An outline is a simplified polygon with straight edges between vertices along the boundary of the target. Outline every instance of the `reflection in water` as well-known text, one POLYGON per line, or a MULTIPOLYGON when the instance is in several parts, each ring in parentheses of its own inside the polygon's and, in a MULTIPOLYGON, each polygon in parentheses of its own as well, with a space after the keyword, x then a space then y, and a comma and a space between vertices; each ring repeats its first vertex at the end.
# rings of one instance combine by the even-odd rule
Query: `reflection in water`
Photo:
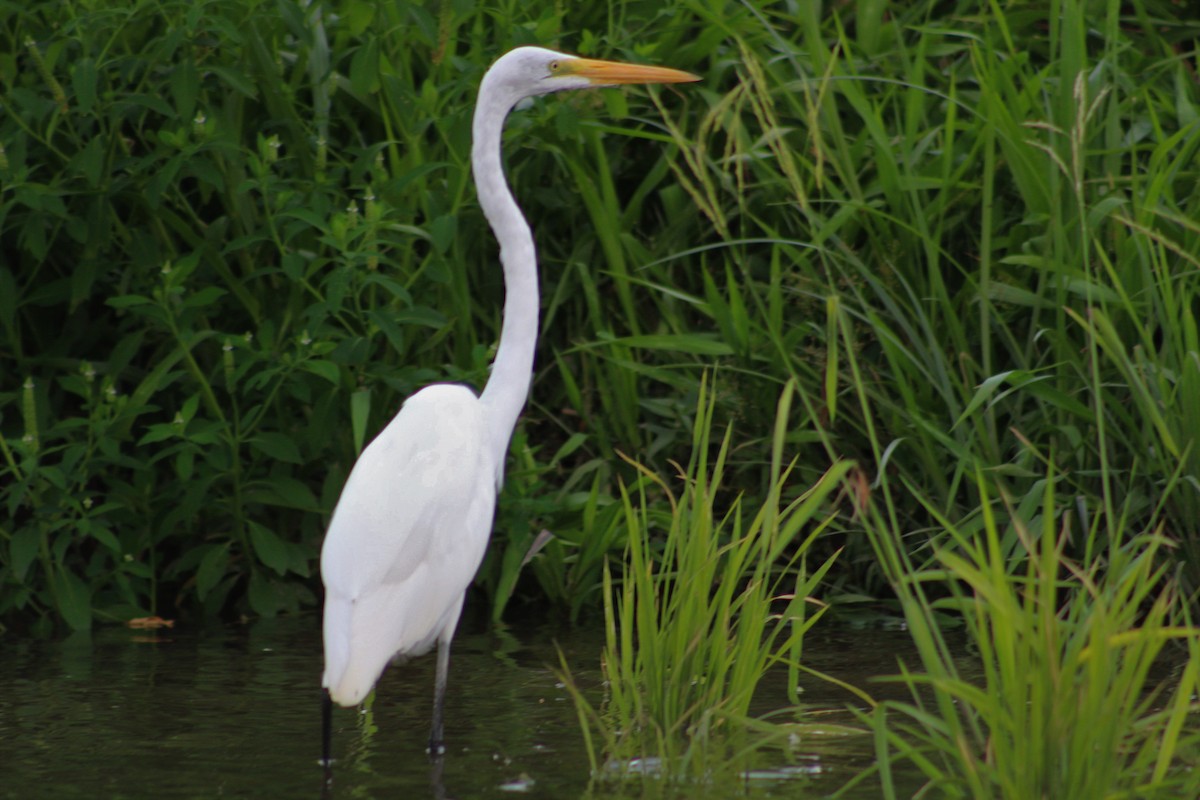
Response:
POLYGON ((432 763, 430 773, 430 784, 433 791, 433 796, 434 800, 445 800, 447 796, 444 783, 443 777, 445 757, 443 753, 431 757, 432 763))
MULTIPOLYGON (((133 631, 112 628, 51 642, 6 639, 0 645, 0 746, 4 770, 0 798, 192 797, 312 797, 347 798, 400 797, 467 798, 488 797, 571 798, 588 793, 588 763, 574 707, 553 672, 558 642, 582 687, 599 687, 600 633, 563 630, 459 631, 447 704, 447 756, 431 760, 426 753, 434 658, 417 659, 384 674, 374 705, 361 709, 334 709, 332 773, 320 766, 320 624, 316 615, 201 631, 176 630, 152 639, 133 631)), ((833 790, 871 760, 870 736, 815 743, 802 758, 818 758, 823 771, 814 776, 786 763, 759 775, 804 775, 794 781, 749 780, 752 796, 818 797, 833 790)), ((864 675, 894 672, 894 657, 907 640, 881 641, 887 634, 871 632, 871 648, 857 647, 861 634, 806 641, 805 653, 817 668, 854 683, 865 683, 864 675)), ((804 696, 808 703, 841 708, 852 699, 813 685, 804 696)), ((851 722, 849 713, 834 711, 837 722, 851 722)))

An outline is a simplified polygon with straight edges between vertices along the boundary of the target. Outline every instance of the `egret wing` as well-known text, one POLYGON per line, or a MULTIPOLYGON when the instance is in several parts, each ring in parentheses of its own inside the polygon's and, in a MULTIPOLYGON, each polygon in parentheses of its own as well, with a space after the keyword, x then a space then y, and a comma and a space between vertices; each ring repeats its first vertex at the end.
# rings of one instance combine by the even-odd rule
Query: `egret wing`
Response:
POLYGON ((322 573, 326 588, 325 628, 326 672, 324 681, 339 704, 357 703, 378 677, 388 660, 397 654, 419 654, 456 624, 463 596, 485 552, 495 506, 495 470, 487 445, 487 416, 478 399, 466 387, 439 385, 427 388, 410 398, 394 419, 363 452, 348 479, 330 525, 322 553, 322 573))
POLYGON ((347 481, 332 518, 322 552, 322 572, 326 585, 352 597, 373 586, 402 582, 433 557, 443 558, 470 550, 462 541, 472 533, 481 557, 488 531, 464 531, 463 524, 478 523, 478 514, 467 513, 479 499, 494 499, 494 491, 486 493, 495 473, 486 446, 486 421, 478 399, 465 387, 449 385, 430 386, 410 398, 389 425, 365 448, 347 481))

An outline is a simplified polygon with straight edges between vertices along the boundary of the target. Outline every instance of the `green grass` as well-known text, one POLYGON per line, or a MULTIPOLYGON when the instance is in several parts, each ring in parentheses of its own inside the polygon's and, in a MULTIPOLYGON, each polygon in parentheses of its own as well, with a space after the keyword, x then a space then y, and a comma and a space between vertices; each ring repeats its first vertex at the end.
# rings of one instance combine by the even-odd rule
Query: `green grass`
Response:
POLYGON ((1110 543, 1102 557, 1084 565, 1063 554, 1076 539, 1096 537, 1097 531, 1058 503, 1055 488, 1064 481, 1052 473, 1044 480, 1042 502, 1017 509, 1009 498, 991 499, 988 479, 979 473, 976 484, 986 501, 981 518, 943 524, 950 536, 930 567, 914 568, 901 537, 885 507, 874 511, 866 528, 894 583, 920 656, 920 668, 905 664, 898 679, 912 689, 912 703, 884 702, 862 720, 875 730, 879 770, 887 798, 899 796, 888 788, 897 765, 924 772, 928 790, 946 797, 994 798, 1189 797, 1200 791, 1200 779, 1192 767, 1196 753, 1195 696, 1200 675, 1200 640, 1178 586, 1159 558, 1167 540, 1154 531, 1110 543), (947 637, 938 626, 948 613, 962 619, 977 658, 962 659, 963 644, 947 637))
MULTIPOLYGON (((846 402, 845 349, 862 353, 892 467, 905 473, 947 514, 978 507, 967 456, 1036 480, 1036 451, 1057 450, 1076 492, 1097 497, 1106 473, 1129 472, 1144 515, 1164 496, 1172 535, 1196 562, 1195 389, 1195 89, 1189 78, 1196 29, 1164 3, 1058 3, 1046 14, 967 3, 886 11, 874 3, 790 19, 744 4, 616 5, 614 13, 506 8, 485 15, 348 2, 335 22, 283 13, 274 5, 215 2, 193 7, 149 3, 79 7, 57 28, 57 6, 22 9, 6 28, 3 233, 10 256, 0 273, 5 461, 5 619, 54 619, 59 608, 46 588, 56 580, 96 602, 73 606, 72 620, 117 618, 180 599, 186 608, 262 613, 307 606, 323 519, 357 450, 416 386, 444 377, 481 384, 498 320, 499 270, 467 175, 467 119, 477 78, 496 51, 533 40, 591 53, 667 62, 704 74, 707 85, 682 92, 601 92, 549 99, 512 119, 510 173, 539 235, 546 303, 537 385, 518 443, 497 549, 482 577, 500 609, 510 597, 596 598, 602 559, 624 543, 586 544, 619 513, 617 448, 658 469, 686 452, 701 369, 719 362, 726 376, 716 415, 739 422, 727 480, 753 495, 765 492, 771 416, 780 385, 793 377, 802 396, 789 428, 803 482, 815 482, 832 456, 868 460, 867 421, 846 402), (534 526, 558 535, 525 581, 516 578, 534 526), (840 342, 831 309, 855 322, 840 342)), ((850 593, 886 590, 870 550, 852 538, 836 578, 850 593)), ((928 513, 908 502, 913 528, 929 527, 928 513)))
POLYGON ((506 145, 510 178, 534 225, 542 262, 543 326, 531 404, 515 436, 494 541, 478 581, 497 618, 522 604, 584 620, 607 599, 609 697, 583 719, 595 762, 658 754, 682 775, 741 747, 750 693, 767 667, 799 669, 806 594, 820 595, 833 619, 881 609, 907 621, 922 658, 904 674, 915 698, 863 716, 878 742, 882 791, 905 760, 948 795, 1083 798, 1195 793, 1182 766, 1194 761, 1195 597, 1200 588, 1200 302, 1200 22, 1173 0, 780 4, 683 0, 539 6, 342 2, 337 4, 93 2, 4 5, 0 40, 0 627, 46 633, 154 613, 200 619, 302 612, 317 606, 316 560, 325 522, 356 454, 415 388, 439 379, 482 385, 499 323, 500 270, 468 176, 469 118, 476 85, 490 60, 511 46, 530 43, 693 70, 704 81, 676 90, 611 90, 545 99, 512 117, 506 145), (938 626, 947 619, 965 624, 978 673, 938 626), (1151 664, 1175 657, 1185 666, 1165 684, 1151 664))
MULTIPOLYGON (((767 531, 833 468, 855 463, 850 484, 808 519, 833 519, 804 550, 808 564, 832 563, 817 589, 835 616, 853 616, 865 600, 925 626, 920 682, 935 705, 886 709, 915 739, 900 739, 875 716, 882 754, 922 759, 937 786, 1003 791, 1019 752, 987 761, 986 753, 1030 743, 1020 726, 1056 713, 1047 688, 1073 674, 1091 694, 1072 711, 1079 726, 1110 725, 1116 774, 1096 769, 1098 785, 1131 792, 1181 779, 1162 752, 1192 758, 1181 692, 1156 711, 1141 696, 1162 632, 1183 631, 1200 584, 1200 349, 1195 318, 1200 309, 1200 98, 1196 15, 1172 0, 810 4, 630 0, 592 7, 339 2, 336 15, 320 6, 216 0, 200 4, 141 1, 6 6, 0 40, 0 626, 43 632, 154 613, 209 618, 305 611, 317 605, 316 559, 325 521, 356 453, 415 388, 441 378, 483 384, 499 320, 500 273, 468 172, 470 104, 483 69, 499 52, 526 42, 689 69, 705 79, 684 89, 592 92, 547 99, 514 116, 506 142, 510 177, 538 236, 545 312, 532 401, 515 438, 494 543, 479 579, 496 617, 532 600, 579 619, 612 597, 611 620, 651 607, 707 625, 702 590, 728 563, 679 559, 737 555, 742 533, 767 531), (965 619, 986 672, 977 681, 949 671, 935 619, 965 619), (1025 696, 1000 642, 1016 647, 1048 700, 1022 721, 967 688, 985 686, 1012 705, 1025 696), (662 486, 677 462, 693 483, 662 486)), ((594 718, 600 751, 677 753, 704 728, 701 705, 732 730, 744 706, 667 684, 652 702, 622 687, 687 651, 679 641, 629 647, 628 623, 613 628, 611 710, 647 738, 624 741, 594 718)), ((776 660, 791 631, 754 649, 749 633, 771 629, 746 598, 728 624, 745 626, 746 677, 776 660)), ((767 546, 740 572, 791 587, 813 577, 767 546)), ((1070 735, 1054 746, 1085 764, 1070 735)), ((751 677, 714 683, 745 693, 751 677)))
MULTIPOLYGON (((498 323, 500 282, 493 244, 473 197, 468 166, 470 109, 478 81, 490 59, 517 43, 554 43, 565 23, 560 13, 496 9, 497 18, 443 8, 437 17, 415 4, 340 3, 337 19, 287 4, 227 2, 187 4, 142 2, 14 7, 4 30, 0 227, 8 256, 0 270, 2 462, 0 544, 0 623, 45 631, 64 621, 75 628, 151 613, 221 616, 295 611, 315 605, 316 559, 326 517, 357 452, 417 387, 444 378, 482 385, 498 323)), ((559 535, 543 553, 539 593, 576 604, 576 586, 595 594, 606 546, 590 556, 579 512, 614 505, 611 446, 642 449, 636 390, 612 394, 599 387, 635 387, 630 372, 614 361, 637 328, 606 302, 609 294, 632 298, 628 259, 645 251, 625 235, 634 222, 661 217, 656 197, 669 173, 655 152, 633 154, 619 146, 652 134, 620 97, 596 95, 540 106, 513 119, 513 177, 540 228, 582 248, 573 254, 547 246, 545 375, 559 366, 573 381, 549 393, 543 375, 515 455, 496 549, 482 576, 499 613, 512 591, 535 524, 559 535), (539 176, 572 174, 596 196, 567 210, 539 176), (609 169, 641 173, 640 200, 621 209, 609 169), (593 322, 580 330, 576 301, 585 299, 593 322), (598 430, 573 430, 591 416, 612 420, 598 430)), ((619 55, 592 38, 571 44, 601 55, 619 55)), ((689 351, 665 339, 648 341, 661 352, 689 351)), ((597 14, 598 34, 615 21, 597 14)))
POLYGON ((783 462, 782 444, 793 388, 788 384, 780 398, 772 466, 772 490, 761 507, 748 506, 722 486, 733 430, 717 441, 713 427, 714 394, 702 383, 690 462, 668 479, 637 465, 642 480, 621 495, 628 546, 623 572, 615 579, 605 570, 604 595, 606 642, 603 659, 607 695, 599 709, 590 703, 567 676, 586 733, 593 774, 596 778, 623 776, 638 763, 662 763, 661 780, 711 779, 716 765, 740 762, 735 753, 749 754, 769 736, 747 746, 751 701, 763 677, 774 667, 788 665, 794 687, 805 633, 824 612, 812 597, 836 558, 809 566, 808 550, 834 519, 821 511, 851 465, 837 464, 812 488, 786 503, 780 497, 791 484, 794 465, 783 462), (652 499, 656 494, 666 498, 667 508, 652 499))
MULTIPOLYGON (((1195 196, 1184 177, 1195 163, 1195 25, 1178 20, 1154 29, 1150 19, 1171 19, 1164 4, 1056 3, 1048 12, 1007 13, 995 5, 894 9, 863 5, 837 19, 805 17, 799 27, 741 25, 737 30, 742 81, 696 126, 687 179, 698 204, 734 239, 721 294, 737 299, 741 312, 713 311, 727 341, 748 341, 747 373, 791 374, 807 400, 791 434, 803 454, 800 465, 816 472, 833 458, 851 456, 865 464, 869 483, 887 468, 925 491, 928 502, 896 497, 915 559, 928 552, 926 535, 940 524, 927 505, 956 519, 977 511, 981 501, 971 471, 980 462, 1011 477, 1024 492, 1041 478, 1046 453, 1054 452, 1074 493, 1100 504, 1106 486, 1118 485, 1131 501, 1130 517, 1143 522, 1165 509, 1164 533, 1184 551, 1187 586, 1194 585, 1195 470, 1189 397, 1195 369, 1195 196), (861 388, 872 400, 869 416, 844 397, 861 388), (849 355, 859 356, 859 372, 848 371, 849 355)), ((838 577, 875 595, 885 581, 873 555, 852 537, 838 577)))

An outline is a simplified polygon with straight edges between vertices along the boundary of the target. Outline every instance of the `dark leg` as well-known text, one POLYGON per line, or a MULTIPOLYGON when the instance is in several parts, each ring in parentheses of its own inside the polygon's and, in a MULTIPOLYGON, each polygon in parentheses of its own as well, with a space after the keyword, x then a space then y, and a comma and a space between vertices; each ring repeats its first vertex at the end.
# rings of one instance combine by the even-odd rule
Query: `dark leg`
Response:
POLYGON ((445 753, 443 729, 445 692, 447 684, 450 644, 449 638, 438 639, 437 660, 432 728, 428 751, 430 755, 436 757, 445 753))
POLYGON ((322 758, 321 763, 328 768, 332 764, 331 753, 331 733, 332 701, 328 690, 323 690, 322 709, 322 758))

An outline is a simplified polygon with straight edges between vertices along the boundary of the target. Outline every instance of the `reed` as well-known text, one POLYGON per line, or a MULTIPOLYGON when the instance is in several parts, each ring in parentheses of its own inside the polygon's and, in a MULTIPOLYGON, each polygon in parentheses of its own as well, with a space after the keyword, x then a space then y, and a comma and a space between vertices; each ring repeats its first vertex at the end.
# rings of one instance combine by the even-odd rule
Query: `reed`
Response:
POLYGON ((713 420, 714 392, 702 381, 690 462, 667 479, 638 464, 639 481, 621 494, 628 545, 622 571, 614 578, 606 568, 604 578, 606 641, 603 657, 606 693, 597 708, 567 678, 587 735, 593 772, 598 777, 626 776, 653 762, 658 778, 696 780, 739 763, 755 746, 747 742, 747 729, 769 730, 769 726, 749 726, 752 698, 762 678, 771 668, 800 664, 804 633, 822 616, 824 605, 815 599, 819 584, 835 562, 834 556, 810 564, 809 548, 835 518, 823 510, 850 465, 834 465, 819 482, 801 493, 794 492, 793 465, 785 458, 784 435, 793 388, 788 384, 780 397, 772 462, 772 490, 765 504, 747 507, 742 497, 725 493, 722 483, 732 437, 728 429, 717 439, 713 420), (650 498, 657 493, 667 498, 669 513, 650 498))
POLYGON ((928 567, 914 567, 885 509, 875 509, 866 528, 894 583, 920 655, 920 664, 905 665, 897 679, 912 689, 912 702, 886 702, 861 718, 875 730, 879 771, 886 789, 898 762, 921 770, 928 780, 927 790, 948 797, 993 798, 1188 797, 1200 790, 1200 780, 1189 766, 1198 743, 1195 725, 1197 682, 1200 678, 1200 637, 1170 569, 1163 566, 1162 548, 1171 546, 1158 529, 1121 538, 1089 563, 1068 554, 1095 533, 1102 511, 1062 503, 1055 492, 1066 482, 1051 472, 1044 479, 1041 502, 1016 503, 980 471, 974 477, 987 503, 980 517, 958 522, 942 520, 949 537, 928 567), (967 640, 944 633, 939 626, 948 613, 965 621, 967 640))

